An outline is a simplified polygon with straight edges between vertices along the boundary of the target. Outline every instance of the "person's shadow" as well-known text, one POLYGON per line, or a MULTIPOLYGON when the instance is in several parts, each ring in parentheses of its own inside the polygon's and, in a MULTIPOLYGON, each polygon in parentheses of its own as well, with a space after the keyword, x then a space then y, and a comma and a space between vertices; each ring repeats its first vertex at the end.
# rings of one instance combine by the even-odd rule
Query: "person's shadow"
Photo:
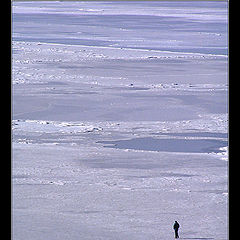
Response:
POLYGON ((191 239, 200 240, 210 240, 215 238, 206 238, 198 237, 200 238, 196 237, 193 238, 189 237, 185 237, 180 239, 186 239, 193 240, 191 239))

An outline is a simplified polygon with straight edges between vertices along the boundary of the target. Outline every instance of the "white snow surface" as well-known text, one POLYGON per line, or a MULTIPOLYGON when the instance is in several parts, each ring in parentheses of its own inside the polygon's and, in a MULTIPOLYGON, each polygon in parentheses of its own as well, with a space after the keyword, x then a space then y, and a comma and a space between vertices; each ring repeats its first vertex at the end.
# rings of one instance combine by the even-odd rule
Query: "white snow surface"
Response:
POLYGON ((176 219, 180 224, 180 239, 228 240, 228 83, 227 26, 228 2, 179 2, 175 1, 89 2, 51 1, 29 2, 12 2, 12 190, 12 235, 14 240, 60 240, 64 239, 77 240, 123 240, 174 239, 173 224, 176 219))

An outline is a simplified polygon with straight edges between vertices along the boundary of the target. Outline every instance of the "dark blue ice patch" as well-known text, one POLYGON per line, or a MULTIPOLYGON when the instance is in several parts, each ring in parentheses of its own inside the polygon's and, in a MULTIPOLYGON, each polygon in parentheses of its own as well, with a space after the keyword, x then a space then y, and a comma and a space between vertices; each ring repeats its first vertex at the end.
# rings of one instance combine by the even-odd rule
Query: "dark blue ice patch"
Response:
POLYGON ((159 139, 148 137, 142 138, 136 138, 127 140, 109 141, 99 141, 96 143, 108 144, 103 147, 111 148, 139 150, 150 151, 176 152, 195 153, 208 153, 215 152, 213 153, 224 152, 220 148, 227 146, 227 141, 223 140, 203 139, 159 139))

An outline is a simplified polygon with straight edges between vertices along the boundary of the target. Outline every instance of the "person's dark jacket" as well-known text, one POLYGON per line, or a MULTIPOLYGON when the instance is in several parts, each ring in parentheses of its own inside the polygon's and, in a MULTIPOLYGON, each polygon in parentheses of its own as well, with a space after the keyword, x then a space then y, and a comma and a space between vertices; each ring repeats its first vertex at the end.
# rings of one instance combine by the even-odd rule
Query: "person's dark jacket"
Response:
POLYGON ((176 221, 173 226, 173 229, 176 230, 180 227, 180 226, 177 221, 176 221))

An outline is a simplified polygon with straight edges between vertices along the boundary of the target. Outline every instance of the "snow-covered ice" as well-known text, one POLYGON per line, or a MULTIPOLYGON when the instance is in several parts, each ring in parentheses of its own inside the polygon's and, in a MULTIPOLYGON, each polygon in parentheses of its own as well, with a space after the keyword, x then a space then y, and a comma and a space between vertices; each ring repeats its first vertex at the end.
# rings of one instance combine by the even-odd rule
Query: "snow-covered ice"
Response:
POLYGON ((174 239, 172 225, 176 219, 180 224, 179 236, 184 239, 209 239, 224 240, 228 239, 228 69, 228 44, 227 39, 228 27, 228 2, 131 1, 115 2, 28 1, 12 3, 12 223, 13 239, 24 240, 61 239, 106 240, 127 239, 131 240, 162 239, 174 239))

